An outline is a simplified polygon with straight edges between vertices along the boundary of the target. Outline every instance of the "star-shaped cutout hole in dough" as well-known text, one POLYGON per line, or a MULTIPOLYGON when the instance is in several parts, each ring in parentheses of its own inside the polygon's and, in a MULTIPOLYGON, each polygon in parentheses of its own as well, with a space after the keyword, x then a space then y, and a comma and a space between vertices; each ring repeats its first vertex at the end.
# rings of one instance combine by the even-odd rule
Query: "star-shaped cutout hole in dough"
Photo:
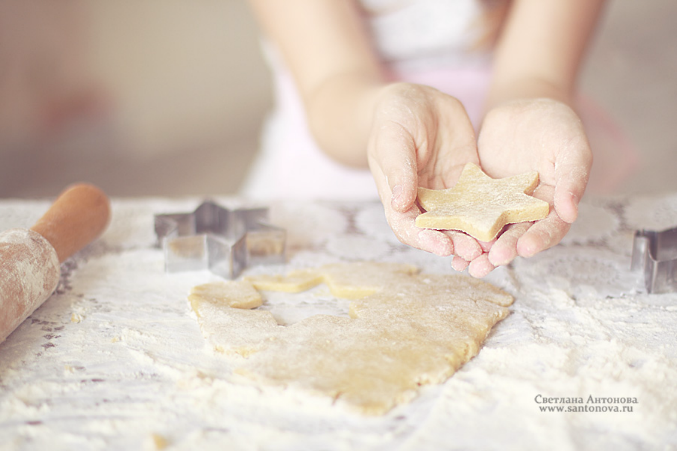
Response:
POLYGON ((493 240, 506 224, 533 221, 545 218, 549 212, 549 203, 530 196, 539 183, 538 172, 531 172, 501 179, 493 179, 488 176, 475 164, 467 163, 460 177, 453 189, 433 190, 418 187, 418 198, 420 205, 427 211, 416 218, 416 227, 443 230, 460 230, 481 241, 487 242, 493 240))
POLYGON ((225 354, 244 357, 234 360, 234 374, 250 383, 288 387, 323 396, 364 414, 382 415, 397 405, 410 401, 423 385, 442 383, 464 364, 476 355, 494 325, 509 314, 507 307, 513 302, 512 296, 489 284, 467 276, 418 274, 418 268, 406 264, 382 262, 356 262, 332 264, 296 271, 286 276, 249 276, 246 281, 212 283, 193 288, 189 299, 203 334, 216 350, 225 354), (253 286, 296 293, 319 283, 325 283, 334 297, 351 299, 348 317, 315 315, 288 326, 279 325, 269 310, 255 309, 263 300, 253 286))

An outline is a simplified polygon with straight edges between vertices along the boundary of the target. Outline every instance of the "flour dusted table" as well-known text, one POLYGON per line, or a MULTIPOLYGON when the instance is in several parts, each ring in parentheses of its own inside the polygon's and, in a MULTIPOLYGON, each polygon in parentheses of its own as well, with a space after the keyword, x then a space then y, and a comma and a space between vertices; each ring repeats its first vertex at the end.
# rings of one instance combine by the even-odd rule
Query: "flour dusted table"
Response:
MULTIPOLYGON (((626 450, 677 448, 677 294, 646 295, 641 280, 629 270, 633 229, 661 229, 677 225, 677 195, 587 200, 581 207, 580 218, 562 244, 531 259, 519 259, 510 266, 496 270, 486 279, 515 295, 511 316, 497 325, 479 354, 444 384, 425 388, 413 402, 395 409, 383 417, 363 417, 303 393, 245 385, 233 381, 231 359, 212 351, 203 338, 185 297, 192 286, 218 279, 208 272, 164 274, 162 251, 155 245, 153 214, 192 211, 201 199, 145 199, 113 200, 113 222, 102 238, 63 265, 59 290, 0 346, 0 449, 121 449, 367 450, 478 449, 626 450)), ((378 203, 271 202, 271 221, 289 231, 289 264, 248 269, 249 273, 277 272, 338 261, 369 260, 413 263, 428 273, 451 273, 450 261, 401 245, 390 231, 378 203)), ((302 295, 272 297, 267 305, 281 323, 289 324, 316 313, 347 315, 346 301, 321 301, 302 295)), ((0 229, 30 226, 48 207, 49 201, 0 200, 0 229)), ((216 199, 225 206, 248 206, 234 198, 216 199)))

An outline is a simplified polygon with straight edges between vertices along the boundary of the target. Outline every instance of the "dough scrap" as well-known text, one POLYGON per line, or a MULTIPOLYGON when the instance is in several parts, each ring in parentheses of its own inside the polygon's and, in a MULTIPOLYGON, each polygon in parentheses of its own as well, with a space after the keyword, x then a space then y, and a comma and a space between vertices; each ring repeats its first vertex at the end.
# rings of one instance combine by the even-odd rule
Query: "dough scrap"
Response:
MULTIPOLYGON (((218 351, 247 356, 246 360, 239 362, 234 371, 256 383, 296 388, 332 398, 364 414, 379 415, 415 397, 422 384, 442 383, 476 354, 492 327, 509 313, 507 307, 514 301, 510 295, 487 283, 461 275, 419 275, 416 268, 410 265, 362 262, 334 264, 290 274, 293 278, 300 274, 320 274, 333 292, 355 296, 359 293, 369 293, 351 302, 349 318, 326 315, 312 316, 290 326, 279 326, 268 311, 232 308, 228 305, 243 303, 232 299, 219 302, 191 302, 204 335, 218 351)), ((233 289, 230 294, 241 292, 233 289)))
POLYGON ((467 163, 460 177, 454 188, 441 190, 418 189, 419 204, 427 211, 416 218, 416 226, 423 228, 460 230, 484 242, 493 240, 506 224, 533 221, 545 218, 549 212, 549 203, 530 196, 538 185, 539 177, 537 171, 500 179, 491 179, 475 164, 467 163))
POLYGON ((400 276, 415 274, 419 271, 415 266, 406 264, 396 263, 368 262, 356 262, 349 265, 343 263, 329 264, 315 270, 308 269, 291 272, 290 277, 306 274, 318 274, 334 296, 347 299, 359 299, 372 294, 389 284, 397 283, 400 276))
MULTIPOLYGON (((191 293, 188 298, 191 304, 206 302, 217 304, 223 304, 228 307, 244 309, 251 309, 261 306, 263 300, 259 292, 249 283, 241 282, 217 282, 200 285, 192 288, 191 293)), ((197 310, 194 304, 192 309, 197 310)))
POLYGON ((270 312, 261 310, 249 310, 262 305, 262 298, 260 294, 250 283, 243 281, 230 281, 210 283, 193 287, 188 297, 192 310, 196 313, 203 336, 211 343, 217 351, 229 354, 237 354, 247 357, 250 353, 258 351, 259 347, 273 336, 279 325, 270 312))
POLYGON ((285 276, 281 275, 255 275, 243 277, 245 281, 250 283, 256 290, 271 291, 275 291, 293 293, 303 292, 320 284, 324 281, 321 274, 309 272, 299 272, 298 274, 285 276))

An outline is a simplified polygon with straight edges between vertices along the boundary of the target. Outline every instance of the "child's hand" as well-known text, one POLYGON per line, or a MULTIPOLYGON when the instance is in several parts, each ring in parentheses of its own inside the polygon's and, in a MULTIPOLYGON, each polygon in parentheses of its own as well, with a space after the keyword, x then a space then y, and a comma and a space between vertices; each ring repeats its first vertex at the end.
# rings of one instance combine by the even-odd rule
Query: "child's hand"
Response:
POLYGON ((457 99, 429 87, 404 83, 396 83, 382 88, 378 95, 368 147, 368 162, 384 206, 387 220, 397 237, 405 244, 443 256, 455 255, 467 262, 480 257, 482 253, 479 243, 473 238, 460 232, 443 232, 415 227, 415 219, 421 212, 416 203, 418 186, 434 189, 449 188, 455 184, 465 164, 469 162, 478 163, 477 147, 474 130, 463 106, 457 99))
POLYGON ((533 170, 539 171, 540 183, 533 196, 549 202, 552 210, 547 218, 536 222, 511 225, 493 243, 481 243, 485 253, 472 261, 455 257, 453 264, 455 269, 462 270, 469 264, 469 274, 481 278, 497 266, 509 264, 516 256, 530 257, 559 243, 577 217, 578 205, 586 187, 592 162, 592 156, 581 121, 571 108, 560 102, 548 99, 532 99, 507 102, 492 110, 486 116, 479 135, 478 146, 481 167, 492 178, 501 178, 533 170))

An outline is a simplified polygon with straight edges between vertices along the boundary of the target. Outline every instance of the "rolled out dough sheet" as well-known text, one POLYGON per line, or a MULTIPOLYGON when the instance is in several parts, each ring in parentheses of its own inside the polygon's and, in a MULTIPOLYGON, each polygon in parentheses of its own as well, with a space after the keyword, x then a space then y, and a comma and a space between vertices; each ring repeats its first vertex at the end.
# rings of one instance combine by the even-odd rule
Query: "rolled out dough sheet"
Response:
POLYGON ((381 415, 397 405, 411 400, 422 385, 443 382, 477 353, 492 327, 509 313, 507 307, 514 301, 510 295, 487 283, 463 275, 421 275, 412 265, 364 262, 333 264, 290 274, 289 284, 307 284, 309 278, 326 284, 334 296, 353 299, 350 305, 350 318, 316 314, 290 326, 279 325, 269 311, 251 309, 251 291, 241 288, 250 282, 225 282, 195 287, 190 301, 204 335, 217 351, 243 356, 236 365, 235 372, 258 384, 292 387, 325 396, 365 414, 381 415), (221 293, 229 299, 217 299, 204 293, 221 293))

